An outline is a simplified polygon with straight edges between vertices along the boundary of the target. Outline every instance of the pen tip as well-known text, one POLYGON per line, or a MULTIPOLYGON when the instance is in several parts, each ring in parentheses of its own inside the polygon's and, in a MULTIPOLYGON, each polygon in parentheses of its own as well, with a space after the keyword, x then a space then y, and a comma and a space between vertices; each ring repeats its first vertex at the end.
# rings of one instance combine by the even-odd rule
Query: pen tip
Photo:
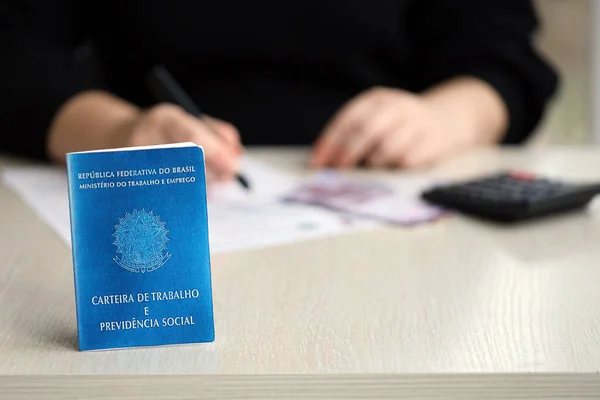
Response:
POLYGON ((238 174, 237 177, 238 182, 247 190, 250 191, 251 189, 249 183, 247 179, 241 175, 238 174))

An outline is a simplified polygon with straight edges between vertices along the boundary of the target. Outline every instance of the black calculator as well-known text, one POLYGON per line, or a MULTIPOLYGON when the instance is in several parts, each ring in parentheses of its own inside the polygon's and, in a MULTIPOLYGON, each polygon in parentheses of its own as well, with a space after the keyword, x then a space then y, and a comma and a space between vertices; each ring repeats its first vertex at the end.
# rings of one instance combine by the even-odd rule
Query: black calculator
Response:
POLYGON ((503 222, 515 222, 557 214, 584 208, 600 191, 600 182, 587 184, 567 182, 541 177, 527 171, 503 171, 497 174, 478 178, 468 181, 435 186, 422 193, 422 199, 434 204, 485 219, 503 222))

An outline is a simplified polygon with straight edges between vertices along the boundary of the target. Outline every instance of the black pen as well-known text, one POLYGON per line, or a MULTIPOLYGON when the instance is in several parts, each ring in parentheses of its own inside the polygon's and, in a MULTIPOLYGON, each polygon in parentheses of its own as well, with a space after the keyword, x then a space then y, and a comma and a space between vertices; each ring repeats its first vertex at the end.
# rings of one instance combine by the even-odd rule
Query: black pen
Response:
MULTIPOLYGON (((154 67, 151 71, 148 77, 148 85, 151 92, 156 97, 158 101, 167 102, 179 105, 188 113, 202 119, 203 113, 168 71, 164 66, 160 65, 154 67)), ((236 176, 237 181, 247 190, 251 190, 248 180, 242 175, 238 173, 236 176)))

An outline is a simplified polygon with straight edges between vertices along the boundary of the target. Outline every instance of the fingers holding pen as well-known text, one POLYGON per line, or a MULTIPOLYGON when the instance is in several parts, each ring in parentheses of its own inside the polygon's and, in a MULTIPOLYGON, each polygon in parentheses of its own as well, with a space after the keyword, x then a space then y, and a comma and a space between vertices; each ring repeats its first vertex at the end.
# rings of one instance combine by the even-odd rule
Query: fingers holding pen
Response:
POLYGON ((241 145, 239 139, 239 134, 233 125, 227 123, 211 117, 206 117, 199 119, 187 113, 180 107, 168 104, 156 106, 143 113, 135 122, 129 134, 128 146, 142 146, 184 142, 193 142, 203 147, 205 155, 205 161, 208 171, 220 180, 229 180, 234 178, 239 166, 239 157, 241 153, 241 145))

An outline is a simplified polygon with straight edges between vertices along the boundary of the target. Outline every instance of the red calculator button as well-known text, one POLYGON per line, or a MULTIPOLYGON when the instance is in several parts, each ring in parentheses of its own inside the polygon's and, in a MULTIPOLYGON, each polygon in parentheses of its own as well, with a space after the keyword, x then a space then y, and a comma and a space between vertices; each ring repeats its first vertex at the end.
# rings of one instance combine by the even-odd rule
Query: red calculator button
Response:
POLYGON ((534 174, 527 171, 510 171, 510 176, 515 179, 520 180, 532 181, 536 179, 536 178, 534 174))

